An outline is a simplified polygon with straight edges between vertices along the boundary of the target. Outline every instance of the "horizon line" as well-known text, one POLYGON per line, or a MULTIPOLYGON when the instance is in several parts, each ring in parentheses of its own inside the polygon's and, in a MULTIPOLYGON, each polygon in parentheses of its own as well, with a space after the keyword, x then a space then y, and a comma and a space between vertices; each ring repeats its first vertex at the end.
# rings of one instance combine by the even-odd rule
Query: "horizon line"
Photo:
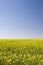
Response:
POLYGON ((43 38, 0 38, 1 39, 43 39, 43 38))

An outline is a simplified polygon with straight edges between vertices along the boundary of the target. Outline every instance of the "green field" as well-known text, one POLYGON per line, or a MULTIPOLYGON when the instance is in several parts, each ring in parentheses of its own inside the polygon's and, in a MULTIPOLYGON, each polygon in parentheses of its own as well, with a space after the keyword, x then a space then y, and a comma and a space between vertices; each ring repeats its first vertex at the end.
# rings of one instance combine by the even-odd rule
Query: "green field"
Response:
POLYGON ((43 65, 43 39, 0 39, 0 65, 43 65))

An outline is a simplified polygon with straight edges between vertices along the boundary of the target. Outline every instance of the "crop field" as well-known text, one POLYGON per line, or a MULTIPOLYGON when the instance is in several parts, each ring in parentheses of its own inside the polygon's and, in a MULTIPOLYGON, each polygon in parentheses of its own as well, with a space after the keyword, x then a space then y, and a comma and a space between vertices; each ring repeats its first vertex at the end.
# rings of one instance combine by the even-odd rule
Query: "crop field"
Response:
POLYGON ((43 65, 43 39, 0 39, 0 65, 43 65))

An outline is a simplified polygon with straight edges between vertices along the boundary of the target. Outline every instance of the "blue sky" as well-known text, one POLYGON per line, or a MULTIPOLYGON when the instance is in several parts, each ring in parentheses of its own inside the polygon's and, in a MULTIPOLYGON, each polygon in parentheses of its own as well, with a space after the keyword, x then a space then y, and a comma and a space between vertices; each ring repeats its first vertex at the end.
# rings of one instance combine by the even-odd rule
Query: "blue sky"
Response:
POLYGON ((43 0, 0 0, 0 38, 43 38, 43 0))

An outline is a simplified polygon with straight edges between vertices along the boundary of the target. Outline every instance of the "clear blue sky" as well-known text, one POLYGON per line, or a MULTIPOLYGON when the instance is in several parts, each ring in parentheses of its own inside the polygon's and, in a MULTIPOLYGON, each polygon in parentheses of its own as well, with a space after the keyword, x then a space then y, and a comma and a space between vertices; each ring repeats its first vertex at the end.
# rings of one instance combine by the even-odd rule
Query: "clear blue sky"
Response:
POLYGON ((36 37, 39 38, 37 37, 41 38, 39 37, 43 38, 43 0, 0 0, 0 38, 7 38, 5 37, 10 38, 10 37, 17 38, 34 38, 36 37))

